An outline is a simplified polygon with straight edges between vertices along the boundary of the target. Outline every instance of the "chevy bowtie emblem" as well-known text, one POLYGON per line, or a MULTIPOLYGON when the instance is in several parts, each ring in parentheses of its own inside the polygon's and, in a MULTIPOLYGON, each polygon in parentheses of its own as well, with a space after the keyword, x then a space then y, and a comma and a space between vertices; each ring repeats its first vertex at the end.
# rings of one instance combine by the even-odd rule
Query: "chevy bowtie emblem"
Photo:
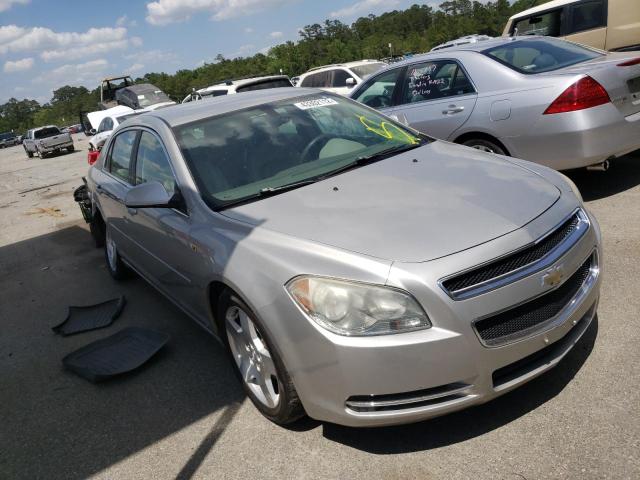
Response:
POLYGON ((564 268, 561 264, 546 271, 545 275, 543 275, 542 280, 543 286, 555 287, 555 286, 559 285, 564 277, 564 268))

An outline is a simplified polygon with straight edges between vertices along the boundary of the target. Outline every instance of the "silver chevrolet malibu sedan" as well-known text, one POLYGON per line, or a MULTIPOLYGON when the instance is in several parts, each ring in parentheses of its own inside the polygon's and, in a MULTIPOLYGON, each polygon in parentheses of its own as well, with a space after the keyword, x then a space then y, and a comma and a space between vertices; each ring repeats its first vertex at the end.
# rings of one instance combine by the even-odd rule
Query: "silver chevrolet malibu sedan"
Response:
POLYGON ((569 179, 546 167, 432 139, 350 99, 312 89, 272 89, 181 105, 135 117, 118 126, 89 175, 88 184, 93 206, 93 231, 103 231, 108 271, 118 280, 133 269, 226 345, 248 397, 265 416, 278 424, 290 423, 305 413, 316 419, 352 426, 373 426, 414 422, 482 403, 515 388, 558 364, 584 333, 595 316, 599 297, 601 256, 599 227, 569 179))
POLYGON ((604 170, 609 160, 640 148, 640 52, 607 53, 549 37, 514 37, 490 40, 448 48, 393 64, 377 73, 355 89, 351 97, 427 134, 487 151, 521 158, 561 170, 597 165, 604 170))

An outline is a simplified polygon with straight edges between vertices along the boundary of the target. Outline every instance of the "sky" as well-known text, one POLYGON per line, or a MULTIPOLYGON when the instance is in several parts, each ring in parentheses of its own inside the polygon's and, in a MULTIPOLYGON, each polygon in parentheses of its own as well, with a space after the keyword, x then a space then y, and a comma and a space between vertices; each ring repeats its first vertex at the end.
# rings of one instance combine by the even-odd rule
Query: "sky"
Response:
POLYGON ((174 72, 180 69, 192 69, 214 59, 219 52, 226 57, 249 56, 285 41, 299 39, 298 30, 305 25, 322 22, 329 17, 349 24, 359 17, 407 7, 414 3, 441 3, 437 0, 422 2, 413 0, 108 0, 104 2, 65 0, 0 0, 0 104, 12 97, 35 99, 41 103, 49 101, 53 90, 64 85, 83 85, 90 89, 96 88, 104 76, 126 74, 141 76, 148 72, 174 72))

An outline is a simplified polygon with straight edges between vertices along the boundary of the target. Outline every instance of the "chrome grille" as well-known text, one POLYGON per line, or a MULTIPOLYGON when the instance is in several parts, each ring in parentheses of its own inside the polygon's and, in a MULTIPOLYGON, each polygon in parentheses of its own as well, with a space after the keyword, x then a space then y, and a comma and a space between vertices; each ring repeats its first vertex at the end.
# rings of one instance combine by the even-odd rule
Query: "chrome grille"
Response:
POLYGON ((580 290, 590 276, 595 265, 595 254, 592 254, 560 287, 552 291, 518 306, 484 319, 475 322, 474 327, 483 343, 489 346, 495 346, 519 339, 538 330, 557 316, 572 300, 580 290))
POLYGON ((540 262, 535 270, 541 270, 573 246, 589 227, 588 218, 582 210, 578 210, 555 229, 531 245, 493 261, 445 279, 441 281, 441 286, 452 298, 459 300, 478 295, 512 282, 532 273, 527 267, 533 266, 540 262), (545 258, 550 257, 552 253, 556 253, 549 262, 542 262, 545 258), (517 274, 522 271, 522 275, 517 274))

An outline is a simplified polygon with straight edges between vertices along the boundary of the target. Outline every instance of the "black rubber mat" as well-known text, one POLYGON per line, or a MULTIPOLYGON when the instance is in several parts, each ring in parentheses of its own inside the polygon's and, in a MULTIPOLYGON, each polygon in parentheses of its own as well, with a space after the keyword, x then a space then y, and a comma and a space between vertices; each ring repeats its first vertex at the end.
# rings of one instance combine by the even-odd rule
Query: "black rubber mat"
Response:
POLYGON ((51 328, 54 332, 66 336, 109 326, 121 313, 125 304, 125 296, 90 306, 70 306, 65 321, 51 328))
POLYGON ((62 361, 65 368, 92 382, 97 382, 109 379, 111 377, 131 371, 141 366, 163 347, 171 337, 167 334, 153 330, 136 327, 128 327, 111 336, 91 343, 65 356, 62 361))

